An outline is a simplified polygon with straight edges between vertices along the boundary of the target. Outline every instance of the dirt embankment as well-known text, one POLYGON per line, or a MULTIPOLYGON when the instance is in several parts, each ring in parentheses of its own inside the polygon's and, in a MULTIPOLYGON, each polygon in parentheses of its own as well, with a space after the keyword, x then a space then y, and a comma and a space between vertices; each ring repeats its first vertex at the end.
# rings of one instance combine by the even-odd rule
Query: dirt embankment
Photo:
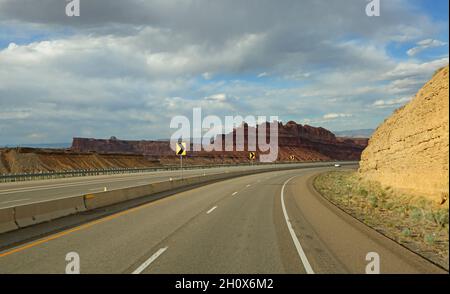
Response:
POLYGON ((425 196, 438 202, 444 202, 448 197, 449 187, 449 68, 448 66, 436 72, 434 76, 417 94, 413 100, 403 107, 399 109, 381 125, 377 129, 371 138, 367 147, 362 154, 360 165, 360 173, 365 179, 377 181, 383 185, 395 188, 417 196, 425 196))
MULTIPOLYGON (((34 173, 38 172, 88 169, 127 168, 161 167, 180 164, 179 157, 174 155, 168 156, 152 156, 133 154, 115 154, 113 153, 101 154, 94 152, 81 153, 65 150, 24 148, 16 148, 12 149, 0 149, 0 174, 21 173, 34 173)), ((248 152, 200 152, 194 155, 190 154, 182 159, 185 166, 192 165, 207 165, 249 163, 248 152)), ((313 161, 328 160, 329 158, 314 151, 297 149, 293 150, 284 150, 280 151, 286 159, 289 154, 297 154, 296 161, 313 161)))
POLYGON ((0 150, 0 174, 15 173, 28 173, 44 171, 58 171, 84 169, 94 169, 143 167, 158 166, 159 162, 145 157, 141 155, 103 154, 89 153, 77 153, 60 150, 48 150, 25 148, 16 148, 14 149, 6 149, 0 150))
MULTIPOLYGON (((99 154, 94 152, 88 153, 80 153, 69 151, 23 148, 13 149, 0 149, 0 174, 19 173, 33 173, 38 172, 89 169, 130 168, 157 167, 180 164, 178 156, 160 156, 156 157, 131 154, 99 154)), ((183 165, 207 165, 226 164, 249 163, 248 152, 235 152, 231 153, 223 152, 198 152, 194 157, 192 154, 183 158, 183 165)), ((320 161, 331 160, 327 156, 311 150, 298 148, 280 148, 280 157, 289 160, 289 156, 296 155, 295 161, 320 161)))

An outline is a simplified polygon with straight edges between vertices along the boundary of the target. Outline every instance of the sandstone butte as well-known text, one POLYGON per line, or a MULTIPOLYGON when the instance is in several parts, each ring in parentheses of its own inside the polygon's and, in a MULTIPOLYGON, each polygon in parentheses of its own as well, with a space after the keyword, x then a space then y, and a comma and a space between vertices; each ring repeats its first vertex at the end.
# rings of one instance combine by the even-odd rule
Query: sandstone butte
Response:
POLYGON ((409 103, 395 111, 384 123, 379 126, 370 139, 367 148, 363 151, 359 171, 362 177, 368 180, 378 181, 384 186, 388 186, 414 196, 424 196, 442 204, 447 200, 449 191, 449 72, 448 66, 437 71, 431 80, 426 83, 423 87, 409 103))

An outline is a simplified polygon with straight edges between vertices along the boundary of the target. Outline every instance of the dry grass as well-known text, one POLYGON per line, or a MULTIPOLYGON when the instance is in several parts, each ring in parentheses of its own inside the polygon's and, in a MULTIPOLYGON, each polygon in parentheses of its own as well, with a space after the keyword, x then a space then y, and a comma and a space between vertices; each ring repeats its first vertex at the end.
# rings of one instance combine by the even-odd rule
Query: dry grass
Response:
POLYGON ((314 183, 315 188, 324 196, 350 214, 370 226, 414 251, 440 264, 448 270, 449 260, 449 212, 448 201, 443 205, 438 205, 424 198, 405 195, 398 192, 389 187, 382 187, 377 183, 365 181, 358 177, 358 173, 350 171, 333 171, 318 176, 314 183))

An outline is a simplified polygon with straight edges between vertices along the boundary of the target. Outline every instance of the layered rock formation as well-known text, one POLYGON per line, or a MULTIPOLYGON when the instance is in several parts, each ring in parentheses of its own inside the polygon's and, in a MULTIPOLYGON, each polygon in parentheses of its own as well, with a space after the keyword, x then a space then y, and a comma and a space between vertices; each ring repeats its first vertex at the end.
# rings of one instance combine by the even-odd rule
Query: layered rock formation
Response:
MULTIPOLYGON (((335 160, 359 160, 362 151, 367 144, 367 139, 338 138, 331 132, 323 128, 318 128, 306 125, 301 125, 292 121, 284 125, 278 122, 278 130, 279 160, 289 160, 289 157, 294 156, 296 161, 335 160)), ((160 157, 173 156, 173 152, 168 141, 124 141, 113 137, 108 140, 100 139, 74 138, 71 150, 77 152, 117 153, 142 155, 160 157)), ((247 159, 247 152, 236 151, 236 134, 240 128, 227 135, 222 135, 223 151, 225 148, 225 142, 232 142, 234 151, 228 152, 190 152, 189 157, 206 158, 212 158, 217 157, 222 158, 247 159)), ((245 150, 248 150, 249 130, 252 130, 257 135, 259 126, 255 129, 245 124, 239 127, 244 129, 245 150)))
MULTIPOLYGON (((359 160, 362 151, 367 144, 368 140, 363 138, 358 139, 342 138, 337 138, 332 132, 320 127, 314 127, 307 125, 296 124, 293 120, 286 124, 278 123, 278 143, 279 149, 278 160, 284 161, 289 160, 291 156, 294 156, 296 161, 332 160, 359 160)), ((244 124, 243 128, 245 139, 245 147, 247 147, 250 134, 258 135, 259 127, 254 128, 244 124)), ((239 128, 226 135, 222 135, 222 141, 225 142, 228 138, 232 142, 236 142, 236 134, 239 128)), ((267 138, 269 138, 268 124, 266 127, 267 138)), ((255 138, 253 142, 258 142, 255 138)))
POLYGON ((449 184, 449 66, 437 72, 433 78, 419 91, 413 100, 403 107, 399 109, 381 125, 377 129, 371 138, 368 147, 364 150, 360 164, 360 173, 364 178, 377 181, 384 185, 393 187, 415 195, 427 196, 441 203, 448 196, 449 184))
POLYGON ((305 125, 301 125, 291 121, 284 126, 282 125, 279 126, 279 147, 286 148, 300 147, 305 149, 312 150, 324 155, 330 159, 341 160, 359 160, 362 152, 367 144, 368 139, 360 139, 340 138, 336 137, 333 133, 323 128, 318 128, 305 125))
POLYGON ((134 154, 153 156, 157 156, 172 155, 173 153, 170 148, 168 141, 148 141, 144 140, 140 141, 132 141, 120 140, 115 137, 111 137, 110 139, 77 138, 74 138, 72 143, 71 150, 75 152, 86 152, 109 153, 134 154))

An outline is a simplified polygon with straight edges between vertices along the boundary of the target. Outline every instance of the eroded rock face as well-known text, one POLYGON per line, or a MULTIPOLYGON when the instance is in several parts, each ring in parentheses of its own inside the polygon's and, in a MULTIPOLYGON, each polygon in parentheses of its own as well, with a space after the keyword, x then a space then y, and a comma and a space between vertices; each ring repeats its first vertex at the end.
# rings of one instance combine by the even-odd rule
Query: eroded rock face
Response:
MULTIPOLYGON (((301 125, 292 121, 284 125, 278 122, 278 139, 279 147, 278 160, 289 160, 289 156, 295 156, 295 161, 341 160, 359 160, 362 151, 367 144, 367 139, 360 139, 338 138, 331 132, 323 128, 318 128, 306 125, 301 125)), ((167 141, 130 141, 120 140, 113 137, 110 139, 100 139, 74 138, 71 150, 75 152, 92 152, 103 153, 135 154, 166 157, 175 155, 167 141)), ((231 133, 226 135, 222 135, 223 150, 225 150, 225 142, 233 142, 233 151, 229 152, 207 152, 203 151, 190 153, 190 157, 198 158, 202 157, 207 158, 217 157, 221 159, 226 157, 238 159, 240 161, 247 161, 247 152, 236 151, 236 137, 237 128, 231 133)), ((248 150, 249 128, 256 131, 249 134, 258 134, 258 128, 250 127, 245 124, 239 128, 244 128, 244 134, 245 150, 248 150)), ((269 131, 267 127, 267 135, 269 135, 269 131)))
POLYGON ((130 154, 134 154, 154 156, 172 155, 173 153, 170 148, 169 142, 165 141, 132 141, 120 140, 112 136, 110 139, 77 138, 74 138, 72 143, 71 150, 75 152, 88 152, 107 153, 130 154))
POLYGON ((300 147, 306 149, 312 150, 324 155, 330 159, 343 160, 359 160, 362 152, 367 144, 367 139, 360 139, 340 138, 336 137, 333 133, 323 128, 318 128, 307 125, 294 124, 294 122, 290 122, 283 126, 279 126, 279 144, 282 149, 289 147, 300 147))
POLYGON ((381 125, 378 128, 370 139, 368 147, 364 150, 360 164, 360 173, 366 179, 379 181, 382 185, 404 190, 415 195, 429 197, 441 203, 441 197, 448 197, 449 183, 449 66, 439 71, 417 94, 413 100, 403 107, 399 109, 381 125))

